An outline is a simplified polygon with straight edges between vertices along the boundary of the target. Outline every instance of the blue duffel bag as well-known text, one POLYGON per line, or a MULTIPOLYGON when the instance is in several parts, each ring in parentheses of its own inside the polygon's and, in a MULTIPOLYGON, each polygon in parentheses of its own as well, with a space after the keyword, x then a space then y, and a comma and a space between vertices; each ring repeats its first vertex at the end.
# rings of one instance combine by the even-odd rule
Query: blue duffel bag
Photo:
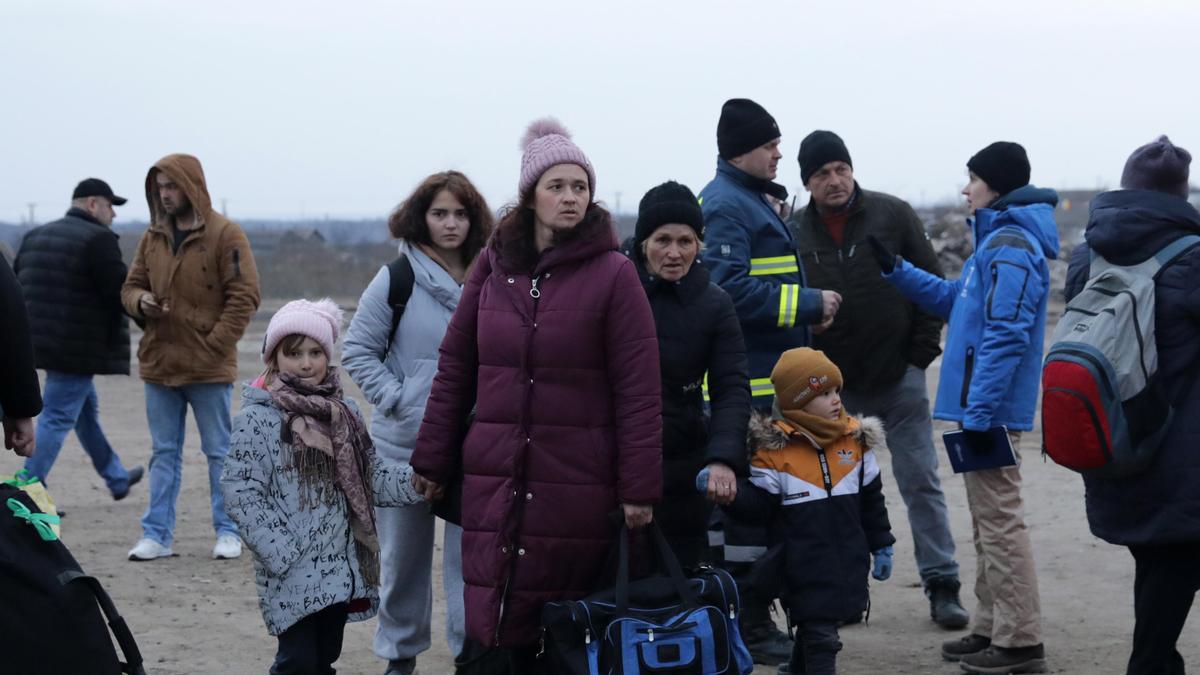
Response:
POLYGON ((619 536, 619 563, 615 587, 576 601, 550 602, 542 612, 542 660, 547 672, 574 675, 632 675, 669 673, 694 675, 749 674, 754 664, 740 635, 737 618, 740 606, 736 585, 727 571, 703 566, 687 579, 656 522, 648 527, 667 573, 629 582, 629 533, 623 524, 619 536))

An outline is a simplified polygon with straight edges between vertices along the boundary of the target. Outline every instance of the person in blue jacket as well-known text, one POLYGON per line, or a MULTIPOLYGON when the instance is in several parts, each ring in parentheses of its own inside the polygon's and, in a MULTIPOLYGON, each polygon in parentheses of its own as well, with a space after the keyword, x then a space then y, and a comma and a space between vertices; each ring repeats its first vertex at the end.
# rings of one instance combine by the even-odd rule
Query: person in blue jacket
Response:
MULTIPOLYGON (((807 288, 796 239, 771 201, 786 202, 787 190, 775 181, 780 154, 781 133, 775 119, 759 104, 748 99, 729 99, 723 105, 717 129, 718 153, 716 175, 698 195, 705 225, 705 249, 701 256, 712 280, 731 296, 745 341, 753 409, 769 414, 775 393, 769 376, 780 355, 788 349, 810 346, 811 326, 829 327, 842 299, 836 292, 807 288)), ((774 625, 769 613, 770 598, 760 598, 743 591, 742 633, 755 662, 772 665, 785 663, 792 653, 791 641, 774 625)), ((751 564, 766 551, 767 529, 725 518, 720 531, 710 531, 710 543, 719 547, 722 557, 742 588, 751 564)))
MULTIPOLYGON (((922 309, 949 319, 934 418, 960 423, 974 452, 992 452, 989 429, 1006 426, 1017 449, 1021 432, 1032 430, 1038 397, 1050 277, 1047 260, 1058 257, 1059 243, 1053 212, 1059 198, 1054 191, 1029 185, 1030 165, 1024 148, 1017 143, 995 142, 968 160, 969 182, 963 191, 973 215, 971 221, 976 247, 957 280, 944 280, 892 254, 874 237, 868 240, 886 278, 922 309)), ((1036 574, 1020 491, 1020 465, 963 473, 971 515, 977 556, 976 594, 978 601, 970 636, 944 643, 941 651, 947 660, 958 661, 967 673, 1043 672, 1045 665, 1036 574)))
MULTIPOLYGON (((1200 429, 1200 381, 1197 377, 1200 357, 1200 245, 1194 245, 1161 270, 1155 282, 1155 340, 1158 352, 1158 376, 1174 414, 1166 435, 1149 466, 1136 476, 1114 479, 1085 476, 1087 517, 1092 533, 1110 543, 1128 547, 1135 561, 1133 641, 1126 673, 1185 673, 1184 661, 1176 645, 1200 585, 1200 429)), ((1138 265, 1183 236, 1200 235, 1200 213, 1188 202, 1190 154, 1164 136, 1132 152, 1122 173, 1121 189, 1103 193, 1092 201, 1084 242, 1072 250, 1065 291, 1068 303, 1087 284, 1092 251, 1116 265, 1138 265)))

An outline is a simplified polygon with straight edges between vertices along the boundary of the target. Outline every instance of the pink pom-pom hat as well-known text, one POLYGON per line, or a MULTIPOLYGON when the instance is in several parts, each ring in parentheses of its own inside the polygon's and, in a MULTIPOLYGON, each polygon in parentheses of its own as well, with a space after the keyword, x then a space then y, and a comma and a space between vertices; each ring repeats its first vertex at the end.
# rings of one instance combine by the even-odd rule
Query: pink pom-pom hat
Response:
POLYGON ((570 132, 557 120, 551 117, 547 117, 533 121, 526 131, 521 142, 523 152, 519 184, 519 193, 523 198, 532 190, 543 173, 551 167, 561 164, 577 164, 587 172, 590 193, 595 200, 596 178, 593 166, 580 148, 572 142, 570 132))
POLYGON ((343 312, 333 300, 326 298, 314 302, 303 299, 293 301, 286 304, 270 319, 264 339, 262 359, 264 363, 269 363, 272 355, 278 344, 288 335, 299 334, 311 338, 321 345, 329 359, 333 359, 335 345, 338 339, 343 318, 343 312))

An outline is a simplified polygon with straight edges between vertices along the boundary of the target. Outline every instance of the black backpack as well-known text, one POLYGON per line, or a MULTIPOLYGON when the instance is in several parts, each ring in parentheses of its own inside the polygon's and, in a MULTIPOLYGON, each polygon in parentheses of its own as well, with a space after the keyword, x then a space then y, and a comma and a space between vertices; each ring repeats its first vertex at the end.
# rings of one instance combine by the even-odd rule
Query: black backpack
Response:
POLYGON ((411 263, 405 254, 401 253, 397 258, 387 265, 389 272, 389 289, 387 303, 392 310, 391 329, 384 347, 383 360, 386 361, 389 350, 405 308, 412 294, 415 280, 415 276, 411 263))
POLYGON ((130 630, 97 579, 85 574, 63 543, 46 528, 44 537, 35 524, 41 512, 29 496, 14 486, 0 483, 0 650, 4 672, 16 674, 63 675, 85 673, 100 675, 145 675, 142 657, 130 630), (120 661, 113 645, 114 636, 126 660, 120 661))

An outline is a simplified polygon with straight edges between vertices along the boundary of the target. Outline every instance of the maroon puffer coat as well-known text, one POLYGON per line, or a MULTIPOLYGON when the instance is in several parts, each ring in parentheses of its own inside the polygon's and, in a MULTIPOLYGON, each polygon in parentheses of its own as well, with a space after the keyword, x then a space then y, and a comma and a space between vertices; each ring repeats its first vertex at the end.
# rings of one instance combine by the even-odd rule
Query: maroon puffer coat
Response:
POLYGON ((416 472, 444 485, 459 462, 459 432, 476 390, 476 418, 462 446, 463 486, 463 567, 468 637, 485 645, 507 647, 535 645, 539 637, 540 611, 547 601, 578 598, 595 591, 616 530, 610 515, 623 503, 652 504, 661 496, 661 408, 658 349, 652 313, 632 263, 618 252, 611 227, 606 223, 591 234, 545 252, 532 275, 508 269, 493 244, 477 259, 441 347, 438 369, 411 461, 416 472), (541 297, 531 297, 534 278, 541 297))

